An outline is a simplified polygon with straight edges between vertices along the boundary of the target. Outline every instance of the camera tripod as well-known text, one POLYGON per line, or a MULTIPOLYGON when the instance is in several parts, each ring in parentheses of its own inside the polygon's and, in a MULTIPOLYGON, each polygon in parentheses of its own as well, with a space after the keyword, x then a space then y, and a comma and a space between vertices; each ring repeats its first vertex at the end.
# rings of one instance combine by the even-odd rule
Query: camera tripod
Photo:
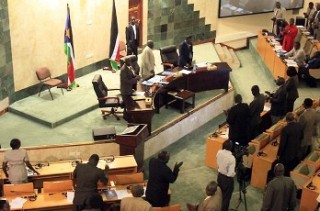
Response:
POLYGON ((235 209, 231 209, 231 210, 236 211, 238 210, 241 203, 244 202, 245 211, 247 211, 247 207, 246 194, 246 184, 245 180, 241 179, 239 181, 238 179, 239 187, 239 196, 238 203, 235 209), (243 194, 243 199, 242 197, 243 194))

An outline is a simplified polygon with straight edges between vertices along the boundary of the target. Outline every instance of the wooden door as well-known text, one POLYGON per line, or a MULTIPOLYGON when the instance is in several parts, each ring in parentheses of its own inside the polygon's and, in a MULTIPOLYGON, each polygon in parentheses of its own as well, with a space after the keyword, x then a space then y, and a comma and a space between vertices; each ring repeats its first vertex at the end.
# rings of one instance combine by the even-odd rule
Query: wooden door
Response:
POLYGON ((130 19, 133 15, 136 19, 136 20, 139 25, 139 42, 140 46, 142 45, 143 25, 143 0, 129 0, 129 14, 128 19, 129 17, 128 23, 130 23, 130 19))

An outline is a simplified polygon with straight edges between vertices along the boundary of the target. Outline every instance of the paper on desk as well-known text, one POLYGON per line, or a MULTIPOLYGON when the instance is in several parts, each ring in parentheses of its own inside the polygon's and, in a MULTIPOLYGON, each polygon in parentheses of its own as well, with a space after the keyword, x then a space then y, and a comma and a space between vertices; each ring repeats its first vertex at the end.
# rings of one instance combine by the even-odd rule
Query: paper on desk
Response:
POLYGON ((297 63, 293 60, 289 59, 285 59, 286 62, 288 66, 290 66, 297 67, 297 63))
POLYGON ((67 191, 67 200, 69 203, 73 203, 73 201, 75 193, 74 191, 67 191))
POLYGON ((117 195, 118 199, 121 199, 127 197, 132 197, 132 195, 130 192, 129 194, 127 190, 115 190, 117 195))
POLYGON ((155 76, 149 79, 148 82, 151 83, 158 83, 162 82, 162 81, 165 77, 166 76, 155 75, 155 76))
POLYGON ((10 202, 10 205, 11 209, 22 209, 22 208, 24 204, 27 200, 23 198, 19 197, 18 197, 14 199, 10 202))
POLYGON ((226 130, 221 133, 220 136, 221 137, 225 139, 228 139, 229 138, 228 133, 229 135, 229 128, 230 127, 226 128, 226 130))
POLYGON ((187 75, 191 73, 191 71, 189 70, 183 69, 179 72, 182 74, 183 74, 187 75))
POLYGON ((160 74, 164 76, 172 75, 174 73, 171 71, 164 71, 160 74))

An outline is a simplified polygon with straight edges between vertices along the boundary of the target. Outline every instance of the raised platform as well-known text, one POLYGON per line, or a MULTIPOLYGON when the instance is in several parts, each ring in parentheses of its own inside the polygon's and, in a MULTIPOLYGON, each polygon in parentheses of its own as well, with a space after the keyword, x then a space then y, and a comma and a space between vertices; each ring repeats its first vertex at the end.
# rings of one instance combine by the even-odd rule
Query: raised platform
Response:
POLYGON ((98 108, 97 98, 94 92, 91 81, 95 74, 101 74, 108 87, 118 87, 120 83, 112 78, 119 78, 119 72, 115 73, 111 73, 110 71, 104 71, 100 70, 76 79, 76 81, 80 86, 71 91, 64 91, 64 96, 58 88, 52 88, 51 90, 55 100, 51 100, 50 93, 46 90, 42 91, 40 97, 36 94, 16 102, 9 106, 9 111, 36 122, 52 128, 56 127, 98 108))

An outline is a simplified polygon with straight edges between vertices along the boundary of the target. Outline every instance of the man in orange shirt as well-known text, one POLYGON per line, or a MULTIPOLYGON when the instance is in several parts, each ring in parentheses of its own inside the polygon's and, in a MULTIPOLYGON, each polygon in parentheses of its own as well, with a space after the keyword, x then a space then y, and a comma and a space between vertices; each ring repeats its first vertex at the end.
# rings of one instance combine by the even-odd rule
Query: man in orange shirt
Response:
POLYGON ((298 32, 298 28, 294 25, 294 20, 292 17, 289 21, 289 25, 287 25, 281 33, 282 34, 284 38, 283 37, 283 42, 282 46, 283 50, 287 51, 288 52, 293 49, 295 38, 298 32))

